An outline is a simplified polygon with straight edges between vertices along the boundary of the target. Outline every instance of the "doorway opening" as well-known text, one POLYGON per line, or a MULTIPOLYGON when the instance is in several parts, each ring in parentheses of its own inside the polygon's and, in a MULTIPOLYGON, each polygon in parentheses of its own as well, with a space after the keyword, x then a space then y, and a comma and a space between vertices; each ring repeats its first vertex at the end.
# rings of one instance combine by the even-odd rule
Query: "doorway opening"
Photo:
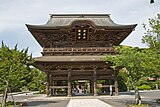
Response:
POLYGON ((90 81, 88 80, 76 80, 72 81, 72 94, 75 96, 81 96, 90 95, 91 94, 90 87, 90 81))

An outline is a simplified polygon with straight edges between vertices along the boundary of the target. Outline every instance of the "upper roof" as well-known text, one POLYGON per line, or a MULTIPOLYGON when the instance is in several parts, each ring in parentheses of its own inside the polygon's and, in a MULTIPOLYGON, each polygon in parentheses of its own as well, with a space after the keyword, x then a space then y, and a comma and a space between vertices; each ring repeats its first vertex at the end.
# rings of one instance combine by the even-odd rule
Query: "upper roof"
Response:
POLYGON ((87 21, 91 22, 94 26, 99 27, 104 27, 108 29, 122 29, 126 28, 130 29, 134 29, 137 24, 129 25, 122 25, 114 23, 110 17, 110 15, 108 14, 50 14, 50 18, 46 24, 42 25, 32 25, 26 24, 26 25, 30 30, 30 28, 33 29, 52 29, 56 28, 63 27, 71 26, 74 21, 87 21))

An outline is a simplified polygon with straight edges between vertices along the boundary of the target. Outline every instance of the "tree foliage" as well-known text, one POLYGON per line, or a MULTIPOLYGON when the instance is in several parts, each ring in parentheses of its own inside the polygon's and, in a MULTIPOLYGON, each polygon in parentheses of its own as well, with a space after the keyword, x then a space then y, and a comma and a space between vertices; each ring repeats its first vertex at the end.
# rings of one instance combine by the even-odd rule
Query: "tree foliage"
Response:
POLYGON ((148 45, 151 49, 154 49, 158 51, 159 53, 160 49, 160 14, 157 14, 157 16, 153 18, 149 18, 149 26, 148 28, 146 24, 143 24, 143 26, 145 30, 145 35, 143 36, 142 43, 144 43, 148 45))
POLYGON ((143 37, 142 42, 148 45, 149 47, 150 58, 148 59, 150 62, 148 66, 149 67, 151 68, 154 73, 155 74, 151 76, 156 77, 158 77, 156 78, 160 77, 160 69, 159 71, 160 67, 160 14, 157 14, 157 16, 153 18, 149 18, 149 24, 148 28, 146 24, 143 25, 143 26, 145 30, 145 35, 143 37))
MULTIPOLYGON (((141 99, 137 88, 136 85, 139 81, 140 80, 142 80, 142 78, 146 78, 150 77, 159 78, 160 76, 160 36, 160 14, 157 14, 157 16, 155 18, 149 19, 149 28, 145 23, 143 26, 145 30, 146 31, 144 36, 143 37, 142 42, 148 45, 149 47, 150 48, 143 49, 135 48, 124 46, 116 47, 118 54, 113 56, 114 55, 106 55, 105 60, 108 62, 112 62, 115 69, 118 68, 126 68, 126 73, 125 71, 123 75, 125 75, 130 78, 126 81, 130 80, 135 91, 135 98, 139 98, 138 99, 137 105, 141 99)), ((142 88, 146 87, 144 84, 143 87, 139 87, 142 88)), ((147 87, 148 89, 150 88, 148 87, 147 87)))
POLYGON ((0 49, 0 82, 3 87, 2 90, 4 90, 4 92, 2 102, 2 107, 4 107, 6 102, 7 96, 8 91, 12 89, 15 90, 19 89, 22 85, 23 84, 25 84, 25 79, 29 77, 28 76, 30 71, 30 66, 34 61, 31 54, 30 56, 27 55, 28 49, 24 49, 20 51, 17 49, 17 45, 13 48, 15 49, 11 49, 8 47, 2 42, 2 47, 0 49))
POLYGON ((15 49, 9 49, 9 47, 7 47, 2 41, 2 47, 0 49, 0 82, 4 84, 2 85, 5 85, 5 82, 8 81, 9 83, 9 87, 11 87, 11 89, 15 90, 19 89, 19 88, 21 85, 26 83, 28 81, 23 81, 25 80, 29 77, 30 73, 30 64, 31 66, 33 62, 34 62, 32 58, 32 56, 29 56, 27 55, 28 49, 24 49, 20 51, 18 50, 17 49, 17 45, 13 48, 15 49))
POLYGON ((120 47, 116 47, 116 52, 117 50, 118 54, 113 56, 114 55, 106 55, 105 58, 105 62, 106 60, 108 64, 109 63, 111 62, 113 64, 113 68, 115 69, 120 68, 124 68, 126 69, 124 73, 125 73, 126 76, 130 78, 132 86, 135 91, 136 104, 140 104, 141 102, 141 98, 139 94, 139 92, 136 86, 135 85, 142 77, 147 76, 153 72, 150 71, 150 67, 147 67, 149 62, 148 61, 149 58, 148 51, 147 49, 143 49, 130 47, 126 46, 118 46, 120 47))
POLYGON ((46 80, 46 74, 43 72, 37 69, 33 68, 32 69, 30 82, 28 82, 27 87, 29 90, 34 91, 39 91, 39 93, 44 93, 46 88, 45 86, 46 80))
POLYGON ((136 82, 142 77, 145 75, 146 75, 146 67, 145 69, 146 64, 145 60, 146 54, 147 52, 142 49, 129 47, 127 46, 119 46, 121 47, 116 47, 116 49, 118 53, 118 54, 114 56, 112 55, 106 55, 105 60, 107 61, 111 61, 113 64, 114 68, 119 67, 123 67, 121 68, 125 67, 127 70, 127 76, 132 78, 133 81, 136 82), (145 72, 142 72, 143 71, 145 72))

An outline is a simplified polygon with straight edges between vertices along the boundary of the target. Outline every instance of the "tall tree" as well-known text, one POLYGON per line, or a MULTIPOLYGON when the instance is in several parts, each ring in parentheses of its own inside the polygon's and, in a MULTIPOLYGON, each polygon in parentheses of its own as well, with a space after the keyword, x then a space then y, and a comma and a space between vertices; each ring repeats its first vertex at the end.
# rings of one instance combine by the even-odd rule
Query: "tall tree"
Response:
POLYGON ((114 69, 121 68, 126 68, 126 75, 131 79, 131 83, 133 88, 135 92, 135 96, 136 104, 141 104, 141 97, 137 88, 135 85, 135 83, 137 83, 143 76, 147 75, 149 70, 147 70, 145 66, 146 66, 146 62, 147 63, 145 59, 146 59, 146 56, 147 52, 148 51, 137 48, 135 48, 124 46, 118 46, 120 47, 116 47, 116 52, 117 50, 118 54, 113 56, 114 55, 106 55, 105 57, 105 61, 108 63, 112 62, 113 63, 113 67, 114 69))
POLYGON ((143 24, 143 28, 145 29, 145 34, 142 39, 142 43, 145 43, 146 44, 152 49, 160 50, 160 14, 157 14, 157 16, 153 18, 149 18, 149 24, 148 28, 146 24, 143 24))
POLYGON ((147 44, 150 50, 150 58, 147 60, 150 60, 150 66, 147 66, 153 69, 151 70, 154 71, 154 75, 151 76, 157 77, 155 76, 160 77, 160 70, 159 72, 160 66, 160 14, 157 14, 157 16, 153 18, 149 18, 149 24, 148 28, 146 24, 143 25, 143 26, 145 30, 145 34, 142 39, 142 43, 143 43, 147 44))
POLYGON ((31 66, 33 62, 34 62, 31 55, 29 56, 27 55, 28 49, 24 49, 20 51, 17 49, 17 45, 13 48, 15 49, 11 49, 8 47, 2 42, 2 47, 0 49, 0 79, 1 77, 0 81, 3 83, 4 89, 4 91, 2 101, 2 107, 5 107, 5 103, 7 99, 7 94, 10 86, 12 86, 17 82, 21 81, 22 80, 26 77, 26 72, 30 70, 30 64, 31 66))
POLYGON ((46 74, 43 72, 35 68, 32 68, 32 71, 31 76, 32 76, 31 80, 28 84, 27 86, 29 90, 34 91, 39 91, 39 93, 44 93, 46 88, 46 84, 45 86, 46 80, 46 74))

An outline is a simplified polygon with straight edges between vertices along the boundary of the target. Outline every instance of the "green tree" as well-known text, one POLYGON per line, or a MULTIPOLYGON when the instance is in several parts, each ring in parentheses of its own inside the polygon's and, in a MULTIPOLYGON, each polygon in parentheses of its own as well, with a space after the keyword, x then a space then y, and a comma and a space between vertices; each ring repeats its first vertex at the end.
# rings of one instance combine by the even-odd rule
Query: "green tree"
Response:
POLYGON ((118 46, 120 47, 116 47, 116 52, 117 50, 118 54, 113 56, 114 55, 106 55, 105 57, 105 61, 108 63, 113 63, 113 68, 116 69, 124 68, 126 69, 125 76, 126 74, 128 78, 129 77, 133 88, 135 92, 135 96, 136 104, 141 104, 141 97, 139 93, 139 91, 135 85, 142 77, 146 76, 149 72, 148 68, 146 68, 147 63, 148 61, 146 59, 147 51, 142 49, 129 47, 125 46, 118 46))
POLYGON ((46 74, 43 72, 35 68, 32 68, 31 76, 32 76, 31 80, 27 85, 28 89, 32 91, 39 91, 39 93, 44 93, 46 88, 46 84, 45 86, 46 80, 46 74))
POLYGON ((145 34, 142 39, 142 43, 143 43, 147 44, 150 48, 155 50, 160 51, 160 14, 157 14, 157 16, 153 18, 149 18, 149 24, 148 28, 146 24, 143 24, 143 28, 145 29, 145 34))
POLYGON ((4 87, 3 89, 4 91, 2 101, 2 107, 5 107, 6 99, 7 101, 7 94, 10 88, 8 87, 16 87, 16 84, 22 84, 24 81, 25 83, 24 78, 26 78, 28 73, 30 70, 30 65, 34 62, 31 55, 29 56, 27 55, 28 49, 24 49, 20 51, 17 49, 17 45, 13 48, 15 49, 11 49, 8 47, 2 42, 2 47, 0 49, 0 80, 2 84, 0 84, 4 87))
POLYGON ((147 67, 151 67, 150 68, 154 73, 151 74, 153 75, 150 75, 151 77, 160 78, 160 69, 159 71, 160 67, 160 14, 157 14, 157 16, 153 18, 149 18, 149 24, 148 28, 146 24, 143 25, 143 26, 145 30, 145 35, 143 36, 142 43, 143 43, 147 44, 149 48, 148 50, 150 54, 150 58, 149 56, 147 60, 150 61, 149 65, 145 66, 147 67))

